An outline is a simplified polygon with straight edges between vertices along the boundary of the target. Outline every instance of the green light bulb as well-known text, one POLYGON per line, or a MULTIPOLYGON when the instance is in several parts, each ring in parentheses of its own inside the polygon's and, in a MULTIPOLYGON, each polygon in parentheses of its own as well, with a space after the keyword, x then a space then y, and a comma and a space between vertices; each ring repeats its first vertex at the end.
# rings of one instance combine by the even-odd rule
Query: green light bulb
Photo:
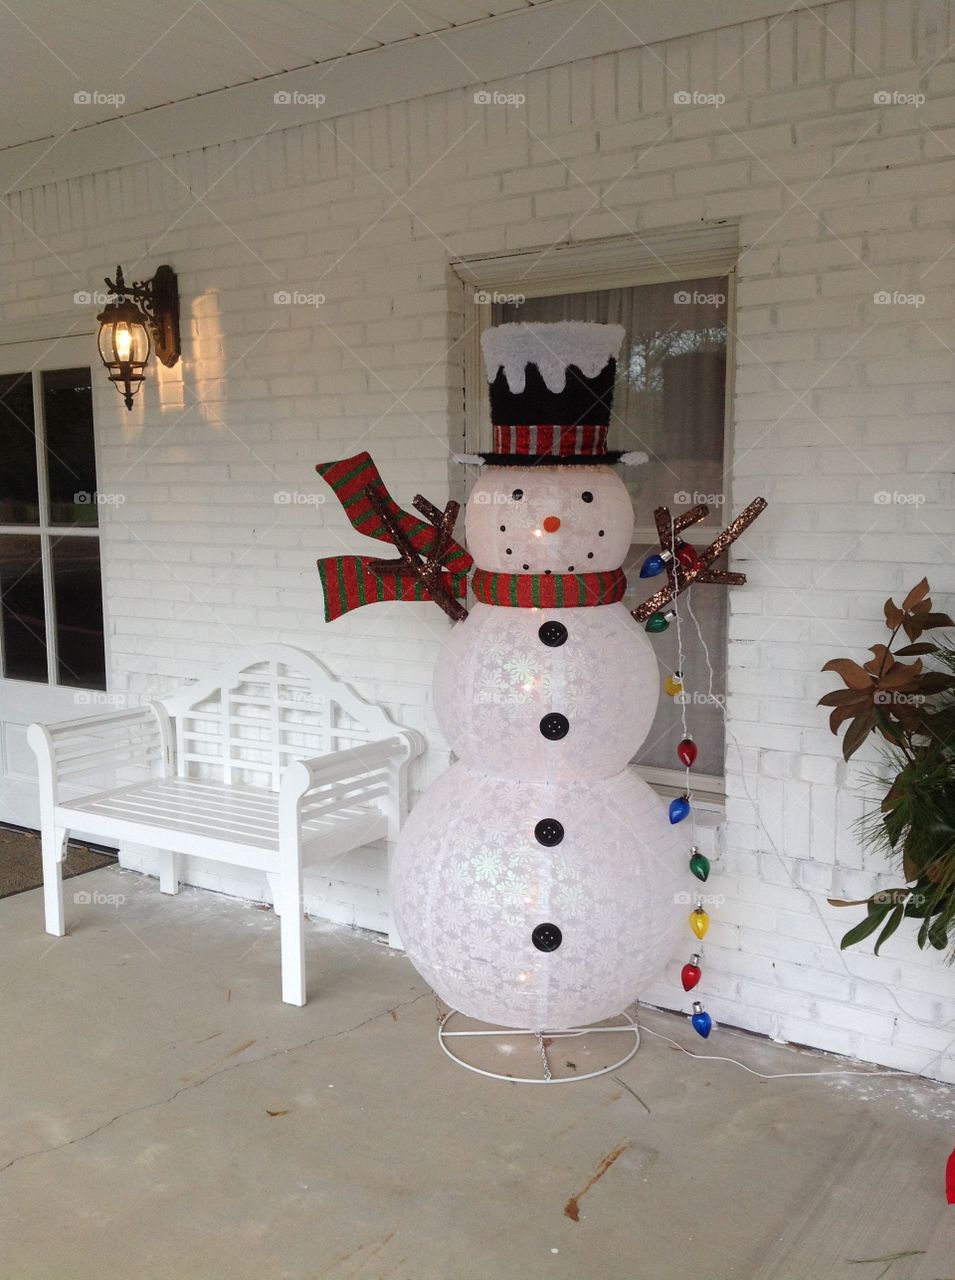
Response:
POLYGON ((691 852, 691 856, 689 860, 689 868, 695 877, 702 882, 706 882, 710 873, 711 865, 707 857, 704 855, 694 846, 691 852))

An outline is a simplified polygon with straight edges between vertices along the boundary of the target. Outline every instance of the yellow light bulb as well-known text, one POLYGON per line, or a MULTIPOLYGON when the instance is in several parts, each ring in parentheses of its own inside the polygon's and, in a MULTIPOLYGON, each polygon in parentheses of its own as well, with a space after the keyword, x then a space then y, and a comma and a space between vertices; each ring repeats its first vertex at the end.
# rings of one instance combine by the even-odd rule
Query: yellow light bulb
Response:
POLYGON ((133 342, 133 336, 127 324, 124 322, 117 325, 115 333, 115 348, 117 359, 123 363, 129 360, 133 342))
POLYGON ((666 678, 664 685, 665 692, 671 697, 675 697, 683 692, 684 688, 681 677, 681 673, 676 672, 666 678))
POLYGON ((707 912, 701 908, 697 908, 690 914, 689 921, 691 927, 695 935, 702 940, 705 936, 708 930, 710 922, 710 918, 707 912))

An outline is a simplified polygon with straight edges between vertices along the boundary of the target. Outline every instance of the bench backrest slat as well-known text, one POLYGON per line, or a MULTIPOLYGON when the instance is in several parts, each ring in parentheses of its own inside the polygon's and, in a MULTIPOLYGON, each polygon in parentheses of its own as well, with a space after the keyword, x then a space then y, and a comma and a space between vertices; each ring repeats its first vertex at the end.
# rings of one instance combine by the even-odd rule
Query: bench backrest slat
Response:
POLYGON ((317 659, 296 647, 275 644, 258 646, 224 670, 184 688, 164 703, 175 724, 177 768, 179 774, 278 790, 282 774, 289 764, 395 735, 395 726, 385 711, 361 699, 348 685, 333 678, 317 659))

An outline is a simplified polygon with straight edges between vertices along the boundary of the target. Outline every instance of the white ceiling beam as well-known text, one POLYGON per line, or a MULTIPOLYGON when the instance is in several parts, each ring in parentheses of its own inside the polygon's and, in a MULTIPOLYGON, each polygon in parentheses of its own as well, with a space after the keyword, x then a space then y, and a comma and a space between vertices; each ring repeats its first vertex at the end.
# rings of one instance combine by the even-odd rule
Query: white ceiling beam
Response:
MULTIPOLYGON (((149 160, 151 152, 164 156, 214 144, 259 136, 266 132, 455 89, 519 76, 529 71, 688 35, 718 26, 713 9, 697 0, 611 0, 595 5, 592 0, 557 0, 432 35, 423 36, 129 115, 129 123, 144 145, 117 118, 71 131, 58 140, 48 139, 0 150, 0 191, 5 193, 149 160), (273 94, 284 91, 326 96, 323 106, 273 104, 273 94)), ((777 17, 792 8, 792 0, 736 0, 731 9, 733 23, 777 17)))

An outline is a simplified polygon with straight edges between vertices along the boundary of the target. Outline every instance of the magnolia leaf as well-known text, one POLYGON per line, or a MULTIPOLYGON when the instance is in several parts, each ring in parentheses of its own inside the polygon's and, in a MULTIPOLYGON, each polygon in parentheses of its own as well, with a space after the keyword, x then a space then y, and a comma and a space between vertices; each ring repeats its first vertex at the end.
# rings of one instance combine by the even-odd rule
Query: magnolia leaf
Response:
POLYGON ((918 657, 912 664, 896 663, 892 670, 881 677, 878 682, 880 688, 889 689, 898 688, 907 683, 922 672, 924 666, 918 657))
POLYGON ((840 726, 847 720, 851 719, 857 714, 857 710, 854 705, 837 707, 831 712, 829 720, 830 729, 833 734, 837 733, 840 726))
MULTIPOLYGON (((868 736, 875 724, 875 708, 867 707, 855 717, 846 732, 843 742, 843 756, 847 762, 868 736)), ((833 715, 845 708, 837 708, 833 715)))
POLYGON ((834 671, 842 678, 847 686, 852 689, 861 690, 870 688, 872 684, 871 677, 859 664, 848 658, 832 659, 823 666, 822 671, 834 671))
POLYGON ((920 618, 930 612, 932 608, 932 602, 930 598, 925 598, 916 605, 911 608, 911 614, 920 618))
POLYGON ((918 865, 910 849, 906 846, 903 852, 903 873, 907 881, 913 881, 917 880, 919 873, 918 865))
POLYGON ((827 898, 827 902, 831 905, 837 907, 844 907, 862 905, 868 905, 869 899, 857 900, 847 900, 827 898))
POLYGON ((879 927, 890 908, 887 906, 884 912, 878 914, 868 915, 844 935, 840 944, 840 949, 843 950, 858 943, 874 932, 879 927))
POLYGON ((895 630, 903 620, 904 616, 903 610, 896 606, 893 600, 890 598, 885 601, 884 608, 886 626, 891 630, 895 630))
POLYGON ((955 686, 955 676, 944 672, 929 671, 925 673, 914 683, 912 691, 924 695, 933 694, 945 691, 955 686))
POLYGON ((878 955, 882 945, 898 928, 902 921, 904 914, 904 907, 900 905, 894 908, 876 942, 874 949, 874 954, 878 955))
POLYGON ((918 622, 923 630, 955 626, 955 623, 947 613, 928 612, 918 615, 918 622))
POLYGON ((902 603, 902 609, 907 611, 913 608, 928 596, 930 588, 928 583, 927 578, 923 577, 921 581, 909 591, 902 603))
POLYGON ((937 652, 937 646, 929 642, 920 642, 908 645, 896 650, 896 656, 914 656, 937 652))
POLYGON ((831 691, 819 699, 817 705, 830 707, 856 705, 861 704, 869 700, 870 695, 868 691, 862 691, 847 688, 831 691))

